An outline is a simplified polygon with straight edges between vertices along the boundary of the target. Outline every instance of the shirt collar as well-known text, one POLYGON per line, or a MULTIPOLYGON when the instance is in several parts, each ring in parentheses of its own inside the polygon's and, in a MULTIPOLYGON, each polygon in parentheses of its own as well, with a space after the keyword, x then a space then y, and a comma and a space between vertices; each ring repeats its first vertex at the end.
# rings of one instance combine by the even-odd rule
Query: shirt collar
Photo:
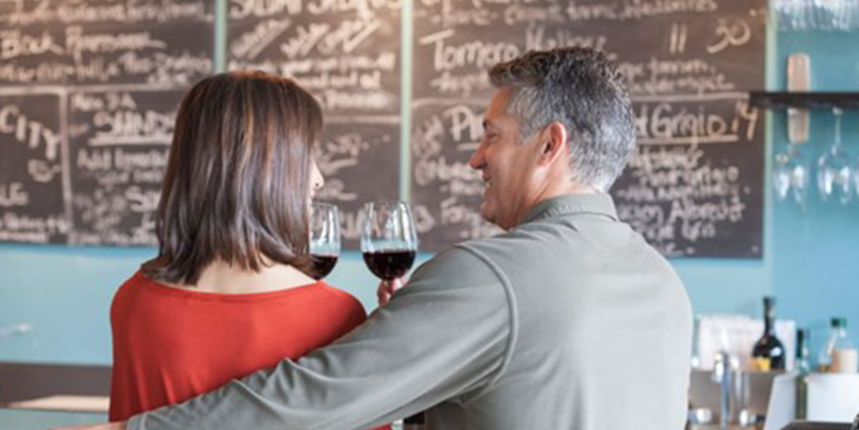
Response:
POLYGON ((541 202, 534 208, 529 213, 520 224, 524 224, 546 218, 581 213, 597 214, 606 216, 616 221, 619 219, 611 196, 606 193, 578 193, 576 194, 569 194, 545 200, 541 202))

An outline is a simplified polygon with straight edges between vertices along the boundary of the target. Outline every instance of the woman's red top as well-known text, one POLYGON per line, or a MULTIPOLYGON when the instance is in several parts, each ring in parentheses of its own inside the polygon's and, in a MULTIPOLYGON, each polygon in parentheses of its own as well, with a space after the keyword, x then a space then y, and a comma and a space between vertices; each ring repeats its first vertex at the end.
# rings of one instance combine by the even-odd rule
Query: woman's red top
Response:
POLYGON ((327 345, 348 332, 366 319, 365 311, 359 301, 347 293, 332 287, 322 281, 292 289, 250 294, 220 294, 170 287, 150 280, 138 272, 121 286, 114 298, 111 310, 114 356, 109 417, 111 421, 125 420, 133 415, 166 405, 181 402, 264 368, 272 367, 285 358, 296 359, 314 349, 327 345))

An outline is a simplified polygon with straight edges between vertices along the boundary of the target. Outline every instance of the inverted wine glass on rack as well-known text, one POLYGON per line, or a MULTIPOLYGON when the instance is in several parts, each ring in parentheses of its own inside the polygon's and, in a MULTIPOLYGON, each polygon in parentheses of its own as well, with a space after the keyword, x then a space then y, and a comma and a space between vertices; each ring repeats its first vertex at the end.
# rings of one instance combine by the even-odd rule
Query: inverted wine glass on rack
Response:
POLYGON ((843 112, 841 108, 833 108, 833 114, 835 118, 834 142, 830 149, 819 158, 818 162, 817 183, 823 202, 836 201, 842 204, 848 204, 852 196, 854 183, 852 161, 842 145, 841 140, 841 123, 843 112))
POLYGON ((853 187, 854 191, 858 194, 856 195, 859 196, 859 158, 857 158, 855 166, 854 165, 853 176, 854 182, 853 187))
POLYGON ((778 28, 783 31, 800 31, 813 30, 836 31, 851 31, 859 27, 859 4, 854 0, 775 0, 771 3, 774 14, 777 18, 778 28))
POLYGON ((778 200, 782 201, 790 198, 802 208, 805 204, 809 178, 809 171, 808 162, 806 158, 802 153, 797 143, 792 143, 788 145, 787 151, 776 154, 773 172, 773 182, 778 200))
POLYGON ((336 264, 340 254, 341 242, 339 213, 337 207, 331 204, 314 202, 311 207, 309 249, 313 265, 311 277, 318 280, 326 277, 332 271, 336 264))
POLYGON ((390 282, 405 275, 412 267, 418 247, 418 240, 411 210, 406 203, 398 201, 382 201, 367 203, 364 208, 364 217, 361 230, 361 248, 365 263, 373 274, 385 282, 390 282))

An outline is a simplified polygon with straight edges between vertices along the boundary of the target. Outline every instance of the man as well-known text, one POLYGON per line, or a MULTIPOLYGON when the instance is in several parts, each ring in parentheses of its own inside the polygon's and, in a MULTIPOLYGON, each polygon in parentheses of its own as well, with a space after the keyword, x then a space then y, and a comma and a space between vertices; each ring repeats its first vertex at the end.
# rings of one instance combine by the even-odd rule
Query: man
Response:
MULTIPOLYGON (((295 362, 289 360, 177 406, 168 407, 134 417, 126 425, 133 430, 223 429, 356 429, 373 427, 427 409, 428 428, 437 430, 614 429, 680 430, 685 422, 692 312, 684 288, 669 264, 618 218, 608 191, 634 149, 634 120, 628 96, 615 69, 601 53, 579 47, 532 53, 494 67, 489 76, 497 89, 484 120, 485 134, 470 162, 487 183, 480 215, 508 231, 496 237, 466 242, 440 253, 416 271, 409 283, 363 325, 342 339, 295 362)), ((105 428, 127 428, 123 422, 105 428)))

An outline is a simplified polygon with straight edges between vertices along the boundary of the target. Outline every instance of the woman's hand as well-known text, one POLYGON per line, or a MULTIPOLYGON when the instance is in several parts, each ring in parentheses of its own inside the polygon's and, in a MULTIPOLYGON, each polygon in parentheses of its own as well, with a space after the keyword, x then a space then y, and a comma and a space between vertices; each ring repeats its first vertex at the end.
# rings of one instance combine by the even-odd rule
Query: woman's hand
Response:
POLYGON ((391 281, 381 281, 377 289, 377 294, 379 305, 380 306, 384 305, 389 302, 394 292, 398 290, 404 286, 408 282, 407 278, 403 277, 404 278, 396 278, 391 281))

